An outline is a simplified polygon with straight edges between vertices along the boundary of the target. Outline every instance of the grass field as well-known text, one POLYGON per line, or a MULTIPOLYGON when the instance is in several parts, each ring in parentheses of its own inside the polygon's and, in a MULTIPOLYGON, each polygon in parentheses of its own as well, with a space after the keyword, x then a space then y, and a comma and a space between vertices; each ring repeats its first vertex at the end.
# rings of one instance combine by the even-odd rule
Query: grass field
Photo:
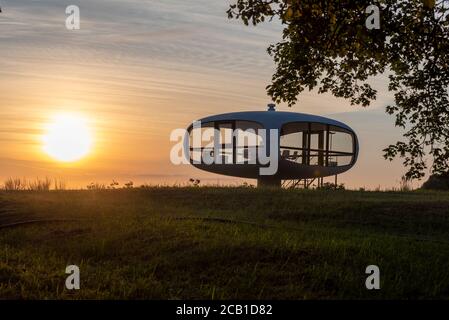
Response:
POLYGON ((0 192, 0 225, 35 219, 70 219, 74 220, 17 225, 0 229, 0 298, 54 299, 312 299, 449 298, 449 194, 433 192, 355 192, 351 191, 261 190, 246 188, 158 188, 94 191, 0 192), (79 265, 81 272, 81 289, 76 291, 65 290, 65 267, 72 264, 79 265), (370 291, 365 288, 366 268, 370 264, 379 265, 381 273, 381 290, 370 291))

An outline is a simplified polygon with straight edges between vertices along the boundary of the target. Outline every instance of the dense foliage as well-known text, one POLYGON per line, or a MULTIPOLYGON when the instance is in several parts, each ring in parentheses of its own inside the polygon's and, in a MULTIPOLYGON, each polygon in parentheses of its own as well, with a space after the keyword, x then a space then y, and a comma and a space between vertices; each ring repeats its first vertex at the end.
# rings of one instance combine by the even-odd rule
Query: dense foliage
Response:
POLYGON ((396 125, 405 129, 404 139, 385 149, 385 158, 392 160, 398 156, 404 159, 404 165, 409 169, 405 175, 407 179, 422 178, 429 167, 433 173, 443 173, 449 170, 449 102, 448 98, 449 76, 449 1, 421 0, 321 0, 235 0, 228 12, 229 17, 240 19, 246 24, 257 24, 267 20, 279 19, 285 27, 281 41, 269 47, 268 51, 273 57, 277 67, 271 83, 267 88, 269 95, 277 102, 286 102, 290 106, 294 105, 303 91, 316 89, 320 93, 331 92, 334 96, 349 99, 352 105, 368 106, 376 98, 377 92, 371 85, 369 79, 380 74, 387 74, 389 78, 389 89, 394 95, 395 103, 387 107, 387 112, 396 117, 396 125), (379 7, 380 28, 368 28, 366 22, 376 18, 372 5, 379 7))

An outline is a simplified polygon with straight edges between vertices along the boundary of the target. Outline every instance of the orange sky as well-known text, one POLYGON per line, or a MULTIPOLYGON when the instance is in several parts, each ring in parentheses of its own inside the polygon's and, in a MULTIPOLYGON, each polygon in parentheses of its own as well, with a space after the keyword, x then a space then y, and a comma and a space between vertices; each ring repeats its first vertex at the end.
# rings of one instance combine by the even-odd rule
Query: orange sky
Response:
MULTIPOLYGON (((212 183, 235 183, 236 179, 204 173, 189 166, 174 167, 169 160, 170 141, 169 135, 172 129, 187 127, 191 121, 211 114, 248 110, 264 110, 270 101, 264 92, 274 70, 274 64, 266 52, 268 45, 280 39, 282 28, 274 23, 247 28, 237 21, 229 21, 226 17, 226 1, 197 0, 190 2, 181 0, 157 1, 106 1, 102 0, 56 1, 2 0, 3 11, 0 15, 0 102, 0 181, 8 177, 51 177, 64 179, 72 187, 84 186, 92 181, 107 182, 114 179, 124 182, 132 180, 138 183, 184 183, 191 177, 197 177, 212 183), (81 161, 70 164, 62 164, 47 156, 42 150, 41 138, 46 124, 52 116, 61 112, 75 112, 84 116, 94 132, 95 144, 91 154, 81 161), (65 7, 71 4, 79 5, 81 12, 81 31, 69 31, 65 29, 65 7)), ((393 120, 383 113, 385 106, 393 100, 385 88, 384 77, 372 82, 380 91, 378 100, 368 109, 349 106, 347 101, 317 94, 313 92, 304 94, 297 105, 290 110, 334 117, 355 129, 361 141, 361 151, 359 161, 355 168, 340 177, 340 181, 353 188, 363 186, 370 188, 398 186, 403 170, 398 162, 392 164, 383 160, 381 149, 400 138, 399 131, 392 126, 393 120)), ((279 106, 278 110, 288 110, 287 106, 279 106)))

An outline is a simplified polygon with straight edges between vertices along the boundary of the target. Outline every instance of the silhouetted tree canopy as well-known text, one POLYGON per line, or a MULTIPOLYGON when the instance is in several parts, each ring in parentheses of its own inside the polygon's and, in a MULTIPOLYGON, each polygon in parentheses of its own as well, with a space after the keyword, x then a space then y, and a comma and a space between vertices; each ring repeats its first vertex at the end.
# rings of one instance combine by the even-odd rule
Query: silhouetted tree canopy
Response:
POLYGON ((427 168, 438 174, 449 170, 449 105, 448 98, 449 76, 449 1, 421 0, 321 0, 234 0, 228 12, 230 18, 240 19, 246 24, 258 24, 266 20, 279 19, 285 27, 281 41, 269 47, 268 52, 273 57, 277 67, 267 91, 275 102, 285 102, 291 107, 303 91, 317 89, 319 93, 331 92, 334 96, 349 99, 352 105, 368 106, 376 98, 377 92, 368 82, 371 77, 384 73, 389 76, 389 90, 394 93, 395 104, 387 107, 387 112, 396 117, 396 125, 405 129, 404 139, 385 149, 384 158, 392 160, 397 157, 402 157, 408 170, 405 175, 406 179, 422 178, 427 168), (368 29, 365 22, 371 15, 365 11, 370 5, 377 5, 380 10, 380 29, 368 29))

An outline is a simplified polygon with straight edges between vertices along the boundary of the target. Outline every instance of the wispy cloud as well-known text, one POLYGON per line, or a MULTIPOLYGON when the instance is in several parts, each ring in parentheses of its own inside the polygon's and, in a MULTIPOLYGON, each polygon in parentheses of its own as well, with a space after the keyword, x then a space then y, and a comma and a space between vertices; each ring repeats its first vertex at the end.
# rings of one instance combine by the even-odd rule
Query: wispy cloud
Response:
MULTIPOLYGON (((240 22, 227 20, 226 13, 228 1, 194 0, 2 0, 3 12, 0 16, 0 82, 2 86, 0 93, 0 147, 8 158, 28 166, 56 170, 55 164, 49 163, 43 166, 37 146, 29 149, 29 144, 36 144, 43 124, 50 113, 65 109, 81 111, 91 116, 99 133, 98 154, 94 162, 83 170, 91 174, 108 172, 157 175, 161 170, 179 175, 189 174, 193 169, 172 168, 168 161, 169 142, 168 136, 171 129, 185 127, 193 120, 209 114, 247 109, 260 111, 269 100, 264 88, 270 81, 275 64, 265 51, 267 47, 281 39, 281 26, 275 23, 266 24, 255 27, 245 27, 240 22), (81 31, 68 31, 65 27, 65 8, 69 5, 78 5, 81 10, 81 31)), ((294 111, 322 114, 353 111, 346 101, 327 96, 319 96, 312 92, 302 96, 294 111)), ((383 108, 391 99, 383 90, 374 108, 383 108)), ((9 160, 8 167, 20 172, 9 160)), ((385 81, 381 79, 377 86, 382 87, 385 81)), ((6 162, 0 159, 0 167, 6 162)))

